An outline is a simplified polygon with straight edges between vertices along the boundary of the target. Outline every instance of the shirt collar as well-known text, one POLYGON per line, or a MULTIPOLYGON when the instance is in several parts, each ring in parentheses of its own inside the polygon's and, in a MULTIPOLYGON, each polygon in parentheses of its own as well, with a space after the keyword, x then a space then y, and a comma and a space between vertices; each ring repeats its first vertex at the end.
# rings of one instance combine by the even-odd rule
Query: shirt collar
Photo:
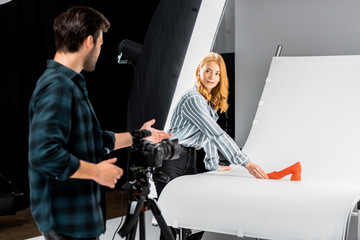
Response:
POLYGON ((86 91, 86 85, 84 76, 80 73, 79 73, 51 59, 50 58, 47 62, 47 67, 55 69, 65 75, 67 78, 78 81, 81 87, 81 91, 82 90, 86 91))
POLYGON ((78 73, 71 69, 53 60, 49 59, 47 62, 47 67, 49 68, 53 68, 61 72, 67 77, 71 79, 79 73, 78 73))

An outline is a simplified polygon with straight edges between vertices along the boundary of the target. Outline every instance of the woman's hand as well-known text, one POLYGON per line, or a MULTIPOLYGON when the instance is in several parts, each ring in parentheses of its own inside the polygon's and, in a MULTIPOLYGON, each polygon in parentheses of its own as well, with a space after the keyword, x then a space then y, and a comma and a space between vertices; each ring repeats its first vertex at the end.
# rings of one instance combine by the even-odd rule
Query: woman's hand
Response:
POLYGON ((265 173, 261 167, 255 164, 250 161, 249 161, 247 165, 245 167, 249 172, 252 175, 257 178, 264 179, 268 179, 268 177, 266 173, 265 173))
POLYGON ((217 171, 227 171, 231 170, 231 167, 229 166, 220 166, 218 170, 217 168, 217 171))
POLYGON ((151 141, 152 144, 158 143, 164 139, 170 138, 173 135, 170 133, 166 133, 165 131, 159 130, 156 129, 151 127, 155 122, 155 119, 153 119, 149 121, 144 123, 140 130, 147 130, 151 131, 152 135, 148 137, 144 138, 145 139, 151 141))

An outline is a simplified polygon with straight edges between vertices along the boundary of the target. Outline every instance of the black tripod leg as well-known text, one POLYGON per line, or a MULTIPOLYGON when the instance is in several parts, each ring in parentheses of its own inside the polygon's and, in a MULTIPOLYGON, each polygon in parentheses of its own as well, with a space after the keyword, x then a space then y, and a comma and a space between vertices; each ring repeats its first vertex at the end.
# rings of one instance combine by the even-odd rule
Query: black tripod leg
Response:
POLYGON ((121 228, 118 233, 119 233, 121 237, 128 236, 128 233, 131 231, 135 228, 136 229, 139 217, 143 207, 145 199, 145 196, 141 196, 138 201, 134 201, 132 202, 127 214, 124 225, 121 228), (136 208, 134 209, 136 210, 131 210, 132 207, 136 208), (132 214, 129 213, 131 212, 132 214))
POLYGON ((126 238, 126 240, 134 240, 136 235, 137 226, 137 222, 138 222, 137 220, 133 227, 127 235, 126 238))
POLYGON ((144 212, 141 212, 139 218, 140 216, 139 228, 139 232, 140 240, 145 240, 145 223, 144 212))
POLYGON ((157 205, 155 201, 151 199, 148 199, 150 208, 160 228, 162 233, 164 236, 166 240, 175 240, 174 236, 173 236, 171 231, 169 227, 166 223, 162 215, 161 216, 161 212, 157 205))

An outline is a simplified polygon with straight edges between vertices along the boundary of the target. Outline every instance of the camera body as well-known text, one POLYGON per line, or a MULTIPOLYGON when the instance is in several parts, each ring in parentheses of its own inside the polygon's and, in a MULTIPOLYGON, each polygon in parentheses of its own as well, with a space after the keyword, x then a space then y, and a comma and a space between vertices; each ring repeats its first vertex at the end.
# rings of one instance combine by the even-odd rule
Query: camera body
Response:
POLYGON ((158 168, 162 166, 163 160, 168 160, 175 159, 179 158, 182 148, 177 139, 169 140, 171 139, 166 139, 160 142, 155 144, 151 144, 150 140, 142 139, 151 136, 151 131, 145 130, 135 130, 132 134, 133 140, 133 144, 129 150, 129 154, 128 155, 129 159, 129 163, 132 168, 158 168))

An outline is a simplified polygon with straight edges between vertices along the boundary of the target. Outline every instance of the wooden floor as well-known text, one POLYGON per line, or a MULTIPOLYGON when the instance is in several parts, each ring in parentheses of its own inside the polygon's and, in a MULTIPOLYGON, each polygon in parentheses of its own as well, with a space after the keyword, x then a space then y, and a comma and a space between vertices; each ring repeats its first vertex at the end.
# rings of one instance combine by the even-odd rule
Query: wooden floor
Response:
MULTIPOLYGON (((41 235, 34 221, 29 208, 22 209, 24 210, 17 211, 15 215, 4 216, 0 216, 0 240, 22 240, 35 237, 41 235)), ((125 215, 126 211, 126 207, 121 207, 121 199, 123 195, 121 191, 117 190, 107 192, 107 219, 110 219, 125 215)), ((124 198, 124 205, 126 201, 124 198)))

